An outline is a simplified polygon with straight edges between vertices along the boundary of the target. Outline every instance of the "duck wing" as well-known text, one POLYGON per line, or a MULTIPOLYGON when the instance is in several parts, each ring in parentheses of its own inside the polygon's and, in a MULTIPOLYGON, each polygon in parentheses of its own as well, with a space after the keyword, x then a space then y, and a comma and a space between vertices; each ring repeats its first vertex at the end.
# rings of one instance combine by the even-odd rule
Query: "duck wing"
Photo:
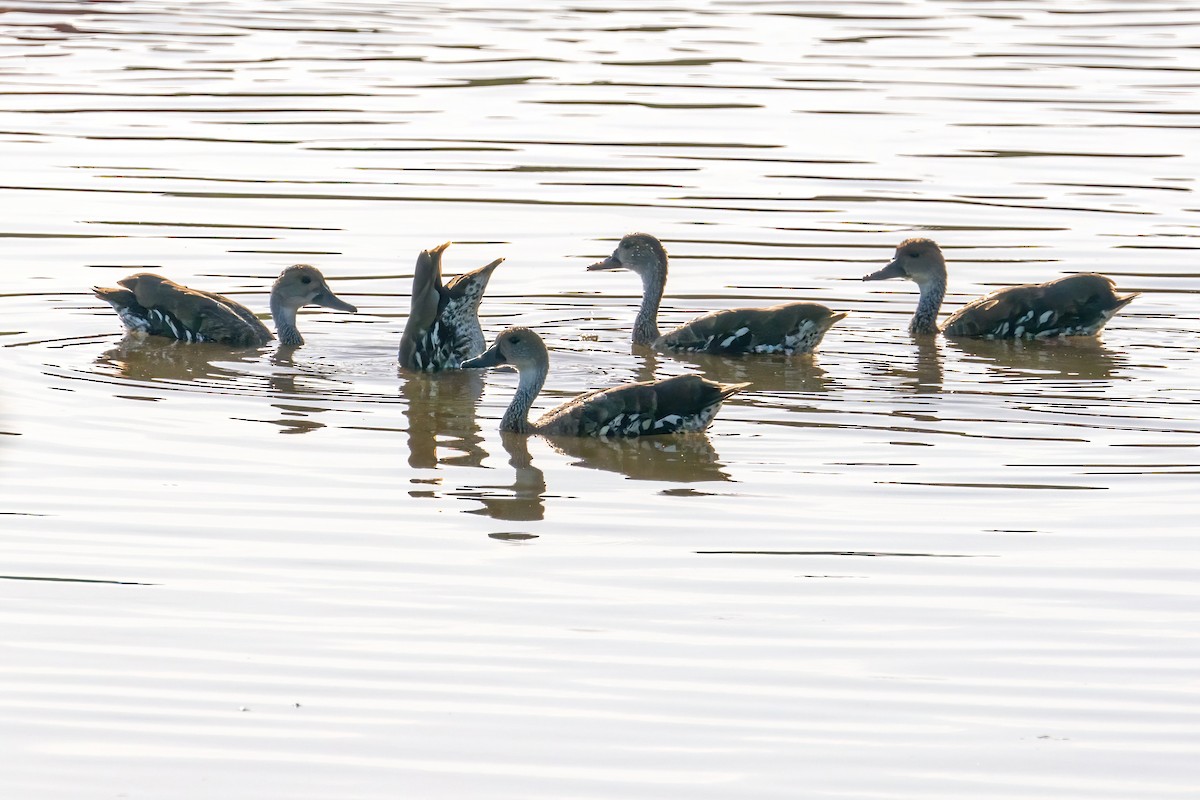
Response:
POLYGON ((436 371, 458 368, 462 361, 485 350, 486 344, 478 318, 478 308, 492 271, 504 260, 499 259, 479 269, 457 276, 443 286, 442 255, 450 242, 422 252, 417 261, 414 275, 410 314, 402 336, 398 354, 399 363, 406 368, 418 371, 436 371))
POLYGON ((418 371, 432 369, 432 364, 440 360, 437 350, 429 340, 431 331, 437 319, 442 303, 441 254, 451 243, 447 242, 423 252, 419 255, 415 266, 410 304, 410 312, 399 346, 398 358, 401 366, 418 371))
MULTIPOLYGON (((265 343, 274 338, 272 332, 258 316, 246 306, 222 295, 201 290, 191 290, 203 295, 216 302, 225 306, 239 318, 245 326, 244 337, 248 340, 254 340, 260 343, 265 343)), ((231 326, 236 327, 236 323, 231 322, 231 326)))

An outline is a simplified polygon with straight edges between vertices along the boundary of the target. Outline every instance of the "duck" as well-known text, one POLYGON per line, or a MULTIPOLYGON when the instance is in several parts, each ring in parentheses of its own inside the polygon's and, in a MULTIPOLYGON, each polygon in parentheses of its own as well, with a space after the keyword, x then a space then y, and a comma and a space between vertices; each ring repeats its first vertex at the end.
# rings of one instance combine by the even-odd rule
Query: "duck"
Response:
POLYGON ((509 433, 620 438, 704 431, 710 425, 722 402, 751 384, 721 384, 694 374, 686 374, 665 379, 630 383, 584 393, 545 413, 535 423, 528 420, 529 409, 544 385, 549 369, 549 354, 541 336, 527 327, 510 327, 499 334, 490 348, 463 363, 463 368, 485 368, 512 364, 520 373, 517 390, 500 423, 500 431, 509 433))
MULTIPOLYGON (((145 272, 132 275, 117 281, 120 288, 93 287, 94 295, 112 305, 127 331, 167 337, 191 343, 210 342, 236 347, 262 347, 276 337, 251 310, 223 295, 187 287, 154 273, 145 272)), ((299 346, 305 343, 296 325, 297 312, 302 306, 315 305, 355 313, 358 308, 334 295, 319 269, 309 264, 296 264, 286 268, 273 283, 270 294, 270 307, 281 345, 299 346)))
POLYGON ((641 276, 643 284, 643 300, 634 324, 632 339, 635 346, 647 346, 663 352, 726 354, 774 354, 793 355, 813 352, 831 326, 848 315, 844 312, 835 312, 820 303, 794 302, 765 307, 724 309, 703 315, 661 335, 657 323, 657 316, 668 273, 668 258, 665 248, 657 238, 647 233, 629 233, 622 238, 611 256, 588 266, 589 271, 627 269, 641 276))
POLYGON ((478 316, 479 305, 494 269, 505 260, 501 257, 476 270, 459 275, 443 285, 441 269, 443 252, 451 245, 450 241, 422 252, 418 258, 414 273, 410 313, 399 345, 398 360, 403 368, 420 372, 435 372, 460 368, 464 360, 484 349, 487 345, 478 316))
POLYGON ((947 272, 945 259, 937 243, 927 238, 910 238, 900 243, 891 262, 881 269, 862 278, 866 281, 906 278, 916 283, 920 290, 920 299, 908 329, 912 335, 933 335, 940 332, 946 336, 994 339, 1037 339, 1053 337, 1095 335, 1119 311, 1136 297, 1137 293, 1118 295, 1112 279, 1096 273, 1073 274, 1042 283, 1017 285, 1000 289, 972 301, 954 313, 939 327, 936 319, 946 291, 947 272))

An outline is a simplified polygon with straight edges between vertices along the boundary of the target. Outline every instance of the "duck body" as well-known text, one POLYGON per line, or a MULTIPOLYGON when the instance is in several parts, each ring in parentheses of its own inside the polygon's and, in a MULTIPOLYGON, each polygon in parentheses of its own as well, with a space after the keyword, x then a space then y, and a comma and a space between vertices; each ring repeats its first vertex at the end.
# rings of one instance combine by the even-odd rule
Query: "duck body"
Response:
POLYGON ((834 312, 819 303, 798 302, 760 308, 752 307, 721 310, 708 313, 658 337, 651 346, 656 350, 720 355, 775 354, 791 355, 809 353, 819 344, 830 327, 847 315, 843 312, 834 312))
POLYGON ((498 259, 479 269, 457 276, 444 285, 441 272, 442 253, 451 243, 447 242, 420 253, 414 273, 410 315, 401 338, 398 355, 401 366, 414 371, 431 372, 461 368, 464 360, 484 350, 486 344, 478 316, 478 309, 492 272, 504 259, 498 259))
POLYGON ((528 420, 528 411, 544 383, 548 370, 548 353, 540 337, 529 328, 508 328, 499 335, 491 348, 464 363, 465 368, 488 367, 511 364, 517 367, 520 377, 516 394, 500 423, 503 432, 619 438, 703 431, 710 425, 722 402, 750 384, 723 384, 710 381, 698 375, 683 375, 662 380, 630 383, 585 393, 545 413, 535 423, 528 420))
MULTIPOLYGON (((128 331, 171 338, 192 343, 210 342, 235 347, 261 347, 276 337, 251 310, 223 295, 190 288, 153 273, 137 273, 118 281, 119 288, 93 287, 95 295, 111 304, 128 331)), ((303 340, 295 326, 296 311, 305 305, 312 304, 353 312, 358 309, 333 294, 319 270, 309 265, 294 265, 284 270, 274 283, 271 292, 271 308, 283 345, 301 345, 303 340)))
POLYGON ((532 427, 539 433, 575 435, 603 438, 624 438, 676 433, 699 432, 708 428, 723 401, 744 386, 719 384, 690 373, 657 381, 632 382, 583 394, 543 414, 532 427))
POLYGON ((975 300, 955 312, 941 327, 943 334, 954 337, 1011 338, 1043 338, 1065 336, 1088 336, 1098 333, 1112 316, 1137 295, 1120 296, 1116 294, 1114 282, 1105 276, 1093 273, 1081 273, 1038 284, 1019 285, 998 290, 975 300))
POLYGON ((665 286, 668 268, 668 256, 660 241, 649 234, 633 233, 624 236, 611 256, 589 266, 589 270, 629 269, 640 275, 643 282, 643 299, 633 329, 633 343, 665 352, 705 353, 727 355, 760 354, 779 354, 792 355, 808 353, 817 347, 830 327, 847 315, 816 303, 787 303, 769 307, 727 309, 706 314, 661 335, 657 323, 657 314, 665 286))
POLYGON ((1026 284, 1003 288, 972 301, 954 313, 940 327, 936 320, 946 289, 946 268, 944 258, 937 244, 928 239, 916 238, 901 242, 892 261, 882 269, 863 277, 864 281, 907 278, 918 284, 921 294, 917 310, 909 326, 910 333, 917 335, 942 333, 950 337, 1035 339, 1065 336, 1087 336, 1096 334, 1120 310, 1138 294, 1119 295, 1111 278, 1093 273, 1080 273, 1037 284, 1026 284))
POLYGON ((213 342, 238 347, 253 347, 265 345, 275 337, 270 330, 246 307, 224 296, 190 288, 153 273, 137 273, 117 282, 122 288, 95 288, 93 293, 113 306, 125 327, 132 331, 190 342, 213 342))

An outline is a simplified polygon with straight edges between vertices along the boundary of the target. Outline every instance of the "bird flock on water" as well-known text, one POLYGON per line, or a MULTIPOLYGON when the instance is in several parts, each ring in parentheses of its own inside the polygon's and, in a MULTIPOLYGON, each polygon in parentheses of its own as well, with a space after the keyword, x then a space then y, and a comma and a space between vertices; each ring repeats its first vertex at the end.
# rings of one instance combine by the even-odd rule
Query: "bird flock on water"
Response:
MULTIPOLYGON (((720 383, 692 373, 585 392, 530 421, 529 412, 549 373, 549 350, 535 330, 520 326, 503 329, 488 346, 477 312, 491 276, 503 258, 444 282, 441 265, 446 243, 420 253, 414 273, 410 313, 399 344, 398 362, 406 370, 425 372, 510 366, 520 373, 516 392, 499 425, 502 432, 616 438, 705 431, 725 399, 752 386, 748 383, 720 383)), ((1095 273, 1072 274, 1042 283, 1006 287, 970 301, 939 325, 938 317, 947 287, 947 266, 942 251, 931 238, 911 238, 901 242, 889 264, 862 278, 865 282, 903 277, 917 284, 920 296, 908 329, 912 335, 1031 340, 1095 334, 1137 294, 1118 294, 1113 280, 1095 273)), ((273 283, 269 301, 275 334, 251 310, 225 296, 184 286, 152 273, 137 273, 118 281, 118 287, 93 289, 96 296, 112 305, 128 332, 172 338, 189 343, 213 342, 235 347, 262 347, 277 336, 282 345, 295 347, 305 342, 296 324, 299 309, 310 304, 353 313, 356 307, 336 296, 317 267, 300 264, 287 267, 273 283)), ((662 242, 648 233, 631 233, 623 237, 611 255, 589 266, 589 270, 629 270, 641 277, 644 294, 631 331, 632 345, 666 353, 702 353, 732 358, 812 353, 832 326, 847 315, 818 303, 800 302, 713 311, 662 333, 656 320, 668 273, 668 257, 662 242)))

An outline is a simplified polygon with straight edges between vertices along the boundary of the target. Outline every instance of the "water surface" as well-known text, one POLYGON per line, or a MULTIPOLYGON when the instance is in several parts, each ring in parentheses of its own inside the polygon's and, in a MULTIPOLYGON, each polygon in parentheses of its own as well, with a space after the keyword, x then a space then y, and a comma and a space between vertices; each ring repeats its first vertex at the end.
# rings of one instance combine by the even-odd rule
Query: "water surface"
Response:
POLYGON ((0 15, 0 128, 3 270, 0 286, 0 568, 2 795, 75 799, 82 785, 105 797, 463 798, 1191 798, 1200 779, 1200 560, 1194 540, 1200 445, 1198 352, 1197 9, 1179 2, 927 2, 577 4, 129 2, 25 3, 0 15), (530 324, 549 342, 554 366, 539 409, 598 385, 692 372, 753 386, 726 405, 707 436, 611 443, 500 436, 496 426, 516 382, 511 372, 407 377, 394 364, 417 252, 447 240, 450 273, 503 257, 482 308, 486 333, 530 324), (1096 339, 1022 343, 911 340, 912 285, 860 282, 911 235, 937 238, 951 263, 947 311, 994 287, 1095 269, 1142 295, 1096 339), (146 268, 266 310, 269 281, 293 262, 316 263, 358 315, 311 308, 300 319, 307 346, 243 351, 128 338, 90 288, 146 268), (724 307, 808 299, 850 312, 812 357, 747 360, 650 356, 628 345, 641 287, 633 274, 586 272, 628 230, 657 234, 672 256, 663 323, 724 307))

